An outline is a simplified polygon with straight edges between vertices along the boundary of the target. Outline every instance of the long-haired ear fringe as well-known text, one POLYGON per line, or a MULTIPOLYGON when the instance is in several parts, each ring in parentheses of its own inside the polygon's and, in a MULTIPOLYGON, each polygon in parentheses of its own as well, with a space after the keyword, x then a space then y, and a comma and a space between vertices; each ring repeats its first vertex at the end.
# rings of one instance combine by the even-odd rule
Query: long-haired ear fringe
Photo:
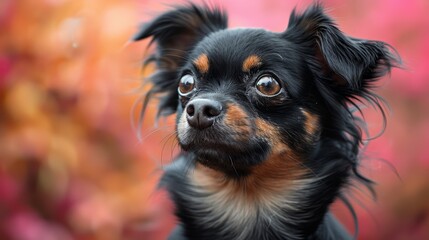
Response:
MULTIPOLYGON (((284 38, 295 44, 300 51, 307 55, 306 60, 314 77, 315 85, 323 99, 324 103, 335 121, 335 128, 342 130, 341 138, 348 143, 346 151, 350 156, 344 156, 344 160, 349 161, 351 173, 357 181, 365 186, 375 198, 375 192, 373 188, 374 182, 361 174, 358 170, 360 160, 359 147, 363 144, 362 133, 367 131, 363 120, 357 116, 356 111, 361 113, 361 104, 369 104, 381 112, 383 120, 383 131, 386 124, 386 116, 383 106, 384 100, 372 91, 380 77, 390 73, 391 69, 402 65, 399 55, 391 46, 383 42, 354 38, 347 36, 340 31, 332 19, 326 15, 321 4, 316 3, 300 14, 294 10, 291 14, 287 30, 282 34, 284 38)), ((357 218, 348 201, 343 196, 342 199, 351 212, 357 227, 357 218)))
POLYGON ((389 73, 392 67, 397 67, 401 65, 400 57, 392 47, 384 42, 367 40, 349 37, 342 33, 331 18, 325 14, 323 7, 320 3, 316 3, 301 14, 297 14, 295 9, 290 17, 289 24, 284 36, 291 41, 305 48, 309 49, 309 54, 312 54, 312 63, 320 68, 315 71, 323 74, 324 77, 329 79, 331 84, 342 87, 342 90, 345 96, 360 95, 372 87, 374 82, 379 78, 389 73))
MULTIPOLYGON (((347 105, 351 105, 360 109, 356 103, 368 103, 377 108, 385 115, 382 106, 383 100, 373 92, 375 85, 379 78, 389 73, 393 67, 399 67, 401 64, 401 59, 395 50, 389 45, 383 42, 360 39, 347 36, 340 31, 332 19, 326 15, 322 6, 319 2, 306 9, 302 14, 298 14, 295 9, 291 14, 288 27, 283 36, 290 41, 296 43, 297 47, 308 55, 306 60, 315 77, 315 83, 321 94, 329 105, 333 107, 341 106, 349 109, 347 105)), ((333 112, 338 111, 333 108, 333 112)))
POLYGON ((178 75, 181 68, 185 63, 190 52, 199 41, 207 35, 216 31, 227 28, 227 17, 219 8, 204 6, 200 7, 193 4, 188 4, 190 5, 178 7, 159 16, 152 21, 143 25, 139 31, 134 36, 131 40, 136 41, 147 38, 152 37, 151 41, 149 45, 155 43, 157 47, 155 52, 144 61, 143 66, 144 67, 151 63, 155 63, 156 67, 156 72, 147 78, 145 83, 149 83, 151 87, 147 94, 142 100, 143 106, 140 118, 142 119, 148 103, 154 97, 161 99, 158 106, 158 116, 166 116, 176 112, 178 104, 178 95, 177 91, 178 75))

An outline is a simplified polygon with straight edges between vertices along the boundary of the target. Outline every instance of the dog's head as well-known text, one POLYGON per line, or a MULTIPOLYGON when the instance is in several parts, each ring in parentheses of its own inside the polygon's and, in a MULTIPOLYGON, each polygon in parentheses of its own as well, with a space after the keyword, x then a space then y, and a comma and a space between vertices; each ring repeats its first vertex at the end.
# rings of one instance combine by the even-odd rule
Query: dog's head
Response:
MULTIPOLYGON (((326 15, 320 5, 314 5, 301 14, 292 13, 286 31, 278 33, 260 29, 227 29, 227 17, 221 10, 191 5, 186 7, 180 7, 164 14, 144 26, 133 40, 138 40, 151 37, 158 49, 146 62, 156 62, 158 70, 150 79, 152 87, 147 96, 146 101, 157 94, 160 98, 159 115, 177 114, 177 138, 183 150, 194 155, 197 161, 209 167, 232 176, 240 176, 248 174, 263 163, 271 159, 284 162, 287 157, 301 160, 307 166, 320 164, 312 161, 312 156, 320 150, 323 139, 336 139, 335 147, 342 141, 348 142, 342 148, 350 155, 356 155, 361 136, 359 128, 353 123, 354 119, 349 106, 356 100, 367 100, 377 103, 378 99, 371 91, 375 80, 388 72, 396 60, 385 43, 352 38, 344 35, 326 15)), ((274 163, 273 168, 282 164, 274 163)))

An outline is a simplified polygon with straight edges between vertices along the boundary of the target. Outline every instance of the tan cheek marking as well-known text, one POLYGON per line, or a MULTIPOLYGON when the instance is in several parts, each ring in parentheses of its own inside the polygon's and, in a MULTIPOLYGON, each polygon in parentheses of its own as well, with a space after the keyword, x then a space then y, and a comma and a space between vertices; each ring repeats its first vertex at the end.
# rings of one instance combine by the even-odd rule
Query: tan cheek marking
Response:
POLYGON ((228 104, 227 106, 227 110, 224 119, 224 124, 230 128, 233 133, 237 133, 234 135, 238 141, 245 141, 249 139, 251 132, 250 122, 247 113, 246 113, 239 107, 233 104, 228 104))
POLYGON ((260 118, 256 118, 255 122, 257 129, 257 134, 262 136, 267 137, 271 139, 275 139, 278 138, 277 133, 277 131, 274 126, 273 126, 266 121, 260 118))
MULTIPOLYGON (((265 186, 270 189, 283 186, 287 186, 287 182, 305 174, 306 170, 302 166, 301 161, 288 145, 282 142, 280 134, 277 128, 268 122, 262 119, 257 119, 256 121, 257 131, 260 136, 265 136, 270 143, 272 148, 271 155, 261 164, 253 168, 253 177, 256 179, 265 179, 265 186)), ((259 186, 258 181, 256 182, 259 186)))
POLYGON ((263 136, 264 137, 269 141, 272 148, 272 153, 279 153, 284 152, 289 150, 289 147, 284 144, 281 140, 281 136, 276 127, 266 121, 262 119, 258 118, 255 122, 257 130, 256 134, 259 136, 263 136))
POLYGON ((317 116, 311 113, 306 110, 302 109, 302 112, 306 119, 305 122, 305 129, 308 134, 312 136, 316 133, 319 127, 319 120, 317 116))
POLYGON ((205 54, 201 54, 198 58, 193 61, 193 62, 196 67, 200 72, 200 73, 204 74, 208 72, 209 68, 209 60, 207 55, 205 54))
POLYGON ((249 72, 250 70, 251 69, 260 66, 262 63, 261 58, 256 55, 251 55, 245 59, 242 66, 242 71, 245 72, 249 72))

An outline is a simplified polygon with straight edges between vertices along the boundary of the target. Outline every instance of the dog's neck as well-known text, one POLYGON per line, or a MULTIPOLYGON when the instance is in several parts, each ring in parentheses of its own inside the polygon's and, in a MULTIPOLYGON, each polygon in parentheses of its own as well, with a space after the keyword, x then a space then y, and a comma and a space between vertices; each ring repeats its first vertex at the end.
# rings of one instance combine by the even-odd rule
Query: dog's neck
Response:
POLYGON ((339 190, 338 179, 332 180, 339 177, 344 178, 344 171, 331 171, 329 175, 319 175, 302 167, 297 161, 286 161, 282 158, 272 159, 244 178, 230 178, 221 173, 194 162, 185 157, 179 157, 166 171, 163 181, 176 204, 176 212, 183 226, 185 232, 192 233, 191 239, 319 239, 316 232, 324 231, 323 221, 329 206, 337 195, 339 190), (200 229, 197 231, 187 231, 186 229, 200 229))

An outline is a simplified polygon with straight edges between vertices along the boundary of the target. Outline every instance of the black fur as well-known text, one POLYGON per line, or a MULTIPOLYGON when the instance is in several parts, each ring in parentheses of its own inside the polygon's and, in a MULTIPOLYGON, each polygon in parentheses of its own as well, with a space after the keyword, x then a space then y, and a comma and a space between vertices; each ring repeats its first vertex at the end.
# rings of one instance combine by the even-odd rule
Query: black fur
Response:
MULTIPOLYGON (((153 84, 144 101, 142 114, 152 96, 160 96, 159 115, 177 114, 179 143, 183 150, 172 165, 167 168, 161 183, 169 192, 176 205, 176 213, 180 222, 170 239, 346 239, 350 237, 327 210, 337 197, 346 201, 341 191, 355 177, 372 190, 372 181, 360 175, 358 171, 360 149, 362 145, 362 131, 361 120, 354 115, 360 102, 368 102, 378 107, 384 116, 380 98, 372 92, 378 78, 386 74, 399 63, 399 59, 386 43, 348 37, 341 32, 318 4, 314 4, 301 14, 292 13, 286 30, 278 34, 261 29, 227 29, 227 19, 225 14, 217 9, 192 5, 177 8, 160 16, 144 26, 133 39, 138 40, 150 37, 157 46, 156 52, 148 58, 145 65, 155 61, 158 71, 147 80, 153 84), (250 203, 257 215, 249 215, 255 219, 240 219, 247 224, 240 225, 236 217, 226 217, 213 205, 222 200, 209 201, 216 194, 199 188, 189 178, 198 163, 224 175, 220 181, 239 185, 254 174, 272 155, 277 144, 286 145, 308 173, 293 180, 304 184, 284 195, 285 203, 272 202, 277 212, 259 208, 257 203, 250 203), (222 104, 224 112, 209 129, 201 130, 180 126, 181 116, 186 113, 190 101, 196 99, 211 99, 222 104), (278 95, 271 97, 262 97, 255 89, 255 81, 266 73, 279 81, 282 89, 278 95), (190 95, 179 96, 177 89, 180 77, 190 73, 195 79, 196 89, 190 95), (224 123, 230 105, 239 106, 245 116, 245 122, 230 126, 224 123), (258 120, 266 122, 277 130, 278 139, 263 136, 254 129, 258 120), (263 59, 261 65, 249 72, 243 72, 242 63, 251 53, 263 59), (192 61, 202 54, 207 54, 209 61, 208 72, 202 73, 196 69, 192 61), (241 132, 232 127, 249 125, 253 135, 242 141, 235 140, 241 132), (306 117, 303 112, 309 112, 317 121, 314 132, 309 133, 305 126, 306 117)), ((284 161, 290 161, 291 157, 284 153, 284 161)), ((273 169, 272 176, 280 175, 273 169)))

